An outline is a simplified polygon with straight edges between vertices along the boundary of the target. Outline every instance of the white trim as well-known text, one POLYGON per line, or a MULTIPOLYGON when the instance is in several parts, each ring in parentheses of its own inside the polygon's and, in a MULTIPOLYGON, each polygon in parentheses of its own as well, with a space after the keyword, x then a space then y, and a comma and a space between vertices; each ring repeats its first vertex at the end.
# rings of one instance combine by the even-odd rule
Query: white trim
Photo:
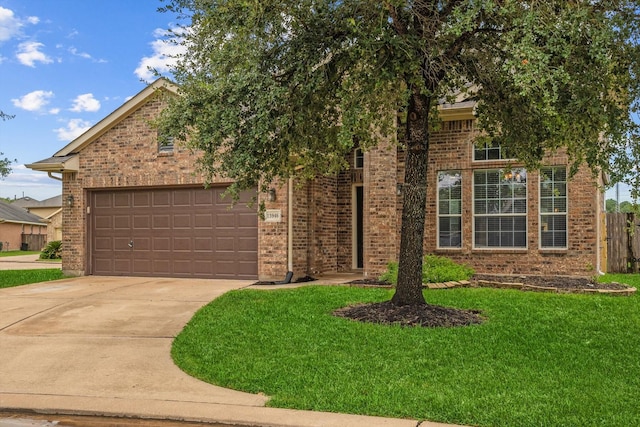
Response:
POLYGON ((524 251, 529 249, 529 218, 529 187, 530 183, 528 179, 528 171, 524 168, 519 167, 506 169, 512 171, 516 169, 522 169, 527 175, 527 179, 525 183, 525 198, 524 196, 526 212, 523 214, 519 213, 503 214, 476 214, 475 209, 476 205, 475 192, 476 185, 475 176, 475 172, 488 171, 500 171, 502 176, 506 168, 496 167, 497 168, 477 169, 472 169, 472 207, 471 211, 472 223, 472 250, 489 251, 512 251, 510 252, 524 251), (501 246, 477 246, 476 241, 476 224, 475 219, 478 217, 495 218, 502 217, 509 217, 520 218, 524 216, 525 220, 525 246, 511 246, 507 247, 501 246))
POLYGON ((147 102, 150 97, 159 89, 165 89, 174 94, 178 94, 178 87, 165 78, 159 78, 141 91, 103 119, 84 133, 72 141, 56 153, 55 152, 54 157, 65 156, 79 152, 122 120, 129 116, 132 111, 134 111, 147 102))
POLYGON ((461 169, 449 169, 445 170, 438 170, 436 174, 436 250, 461 250, 463 246, 464 229, 463 224, 463 199, 462 195, 463 187, 463 174, 461 169), (439 174, 445 172, 457 172, 460 176, 460 188, 461 192, 460 205, 460 214, 451 215, 451 214, 442 215, 442 217, 455 217, 460 218, 460 223, 461 227, 460 232, 460 246, 440 246, 440 220, 441 216, 440 211, 440 199, 439 174))
POLYGON ((569 246, 569 192, 568 171, 566 165, 554 165, 550 166, 542 166, 538 172, 538 249, 542 251, 567 251, 569 246), (546 168, 552 168, 550 169, 565 168, 565 188, 566 196, 565 194, 566 201, 565 212, 559 213, 544 213, 544 215, 553 216, 559 216, 564 215, 566 220, 565 239, 566 245, 562 247, 550 246, 546 247, 541 245, 543 241, 542 236, 542 218, 543 214, 542 209, 542 195, 541 197, 542 189, 541 187, 543 182, 542 177, 542 169, 546 168))

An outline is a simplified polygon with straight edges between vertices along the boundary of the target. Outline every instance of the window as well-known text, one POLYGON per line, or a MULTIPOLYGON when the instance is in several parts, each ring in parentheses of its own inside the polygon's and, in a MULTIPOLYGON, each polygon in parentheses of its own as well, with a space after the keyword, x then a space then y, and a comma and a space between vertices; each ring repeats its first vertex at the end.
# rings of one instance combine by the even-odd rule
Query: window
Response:
POLYGON ((157 139, 158 143, 158 152, 161 153, 173 153, 174 149, 174 138, 170 136, 158 133, 157 139))
POLYGON ((354 152, 354 168, 357 169, 362 169, 364 165, 364 154, 361 148, 356 148, 354 152))
POLYGON ((474 161, 486 161, 497 160, 512 159, 512 157, 508 155, 504 149, 498 144, 485 143, 477 145, 479 144, 474 145, 474 161))
POLYGON ((460 248, 462 241, 461 237, 462 231, 462 179, 460 171, 444 171, 438 173, 438 247, 443 248, 460 248))
POLYGON ((567 248, 567 174, 565 166, 540 169, 540 248, 567 248))
POLYGON ((511 170, 495 169, 493 170, 479 170, 474 172, 474 246, 478 248, 526 248, 527 244, 527 174, 525 169, 515 169, 511 170))

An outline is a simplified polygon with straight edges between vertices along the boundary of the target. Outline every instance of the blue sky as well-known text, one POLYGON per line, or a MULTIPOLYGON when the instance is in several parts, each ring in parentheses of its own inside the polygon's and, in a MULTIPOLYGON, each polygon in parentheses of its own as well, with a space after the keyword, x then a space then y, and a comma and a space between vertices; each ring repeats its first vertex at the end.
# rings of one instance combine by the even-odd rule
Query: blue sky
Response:
MULTIPOLYGON (((18 198, 24 195, 41 200, 61 194, 61 183, 48 177, 46 173, 29 170, 24 165, 49 157, 121 105, 154 79, 146 67, 151 66, 162 71, 168 61, 164 54, 171 51, 172 47, 161 42, 164 31, 176 24, 175 16, 156 11, 163 4, 158 0, 0 0, 0 110, 15 116, 12 120, 0 122, 0 151, 9 159, 16 159, 11 175, 0 181, 0 197, 18 198)), ((620 200, 630 200, 629 188, 621 185, 620 200)), ((607 192, 607 198, 615 198, 615 189, 607 192)))
POLYGON ((87 129, 99 121, 145 87, 144 81, 150 82, 155 79, 147 70, 148 66, 161 67, 168 62, 162 55, 173 47, 161 42, 163 32, 176 24, 174 15, 156 12, 162 4, 159 0, 0 0, 0 110, 15 116, 12 120, 0 122, 0 151, 10 160, 16 159, 12 174, 0 182, 0 197, 28 196, 41 200, 61 194, 61 183, 48 177, 46 173, 25 169, 24 165, 49 157, 87 129))

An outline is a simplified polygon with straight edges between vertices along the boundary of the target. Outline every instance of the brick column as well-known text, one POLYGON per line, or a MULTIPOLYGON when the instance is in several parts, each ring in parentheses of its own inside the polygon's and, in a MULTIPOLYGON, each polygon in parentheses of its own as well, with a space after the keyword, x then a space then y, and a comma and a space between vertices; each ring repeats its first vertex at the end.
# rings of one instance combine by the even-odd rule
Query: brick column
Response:
POLYGON ((364 185, 364 273, 365 277, 375 278, 384 272, 389 261, 396 260, 399 243, 396 238, 397 228, 397 149, 392 142, 383 140, 378 146, 365 153, 363 181, 364 185))

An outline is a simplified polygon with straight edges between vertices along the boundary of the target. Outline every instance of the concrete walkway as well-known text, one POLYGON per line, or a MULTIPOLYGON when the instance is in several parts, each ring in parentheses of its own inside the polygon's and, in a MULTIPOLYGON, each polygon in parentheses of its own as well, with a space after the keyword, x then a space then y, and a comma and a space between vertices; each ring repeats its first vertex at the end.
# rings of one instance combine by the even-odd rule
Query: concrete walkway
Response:
POLYGON ((46 269, 61 268, 61 262, 57 261, 39 261, 39 254, 33 255, 23 255, 4 257, 0 257, 0 270, 14 270, 37 269, 46 269))
POLYGON ((252 282, 184 279, 102 277, 90 276, 4 289, 0 289, 0 410, 33 410, 53 414, 77 414, 194 421, 248 426, 319 427, 416 427, 434 427, 442 424, 383 418, 269 408, 264 407, 268 397, 229 390, 204 383, 185 374, 173 364, 170 354, 171 341, 200 307, 227 291, 248 286, 252 282))

